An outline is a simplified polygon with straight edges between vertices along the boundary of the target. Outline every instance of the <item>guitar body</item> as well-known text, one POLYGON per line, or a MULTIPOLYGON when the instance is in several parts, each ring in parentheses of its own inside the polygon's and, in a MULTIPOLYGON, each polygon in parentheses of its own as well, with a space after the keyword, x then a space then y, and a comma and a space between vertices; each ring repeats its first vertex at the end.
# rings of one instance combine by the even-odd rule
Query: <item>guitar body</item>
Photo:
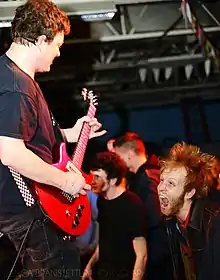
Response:
MULTIPOLYGON (((34 189, 37 195, 43 209, 53 222, 65 232, 70 235, 81 235, 87 230, 91 220, 90 203, 87 195, 78 195, 78 197, 74 197, 62 191, 57 188, 36 183, 34 183, 34 189)), ((73 164, 66 151, 66 147, 65 143, 62 143, 59 148, 59 161, 55 164, 52 165, 65 172, 69 171, 74 168, 73 164)), ((86 174, 80 171, 88 184, 91 184, 92 180, 92 176, 86 174)))

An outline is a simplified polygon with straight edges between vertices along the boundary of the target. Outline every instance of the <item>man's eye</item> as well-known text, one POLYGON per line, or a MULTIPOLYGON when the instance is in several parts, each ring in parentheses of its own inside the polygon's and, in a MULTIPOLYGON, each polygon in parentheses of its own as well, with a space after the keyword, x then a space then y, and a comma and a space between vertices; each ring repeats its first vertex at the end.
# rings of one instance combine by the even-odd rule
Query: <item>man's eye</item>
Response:
POLYGON ((176 185, 172 182, 170 181, 169 181, 169 185, 174 186, 176 185))

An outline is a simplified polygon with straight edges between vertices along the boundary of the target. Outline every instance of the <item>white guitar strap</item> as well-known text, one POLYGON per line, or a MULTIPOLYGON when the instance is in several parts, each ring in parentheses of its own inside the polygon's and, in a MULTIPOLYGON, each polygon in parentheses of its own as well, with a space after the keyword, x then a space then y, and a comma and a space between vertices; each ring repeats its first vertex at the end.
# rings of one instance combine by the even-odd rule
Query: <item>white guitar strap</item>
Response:
POLYGON ((9 168, 10 171, 19 190, 27 207, 30 207, 35 204, 35 200, 28 187, 24 181, 24 180, 20 174, 18 172, 11 168, 9 168))
MULTIPOLYGON (((9 168, 9 169, 16 184, 20 192, 27 207, 30 207, 35 204, 36 201, 21 175, 18 172, 11 168, 9 168)), ((4 236, 2 235, 4 234, 0 232, 0 237, 4 236)))

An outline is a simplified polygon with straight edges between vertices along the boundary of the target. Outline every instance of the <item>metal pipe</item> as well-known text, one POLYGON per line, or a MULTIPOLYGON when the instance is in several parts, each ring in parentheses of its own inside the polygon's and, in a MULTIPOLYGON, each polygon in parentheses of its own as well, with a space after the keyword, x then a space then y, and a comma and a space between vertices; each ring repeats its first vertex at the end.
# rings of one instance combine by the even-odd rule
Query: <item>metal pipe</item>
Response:
POLYGON ((196 62, 203 61, 205 61, 205 57, 201 54, 195 54, 193 55, 182 55, 172 56, 151 58, 144 60, 143 59, 138 61, 134 63, 128 61, 114 62, 113 62, 109 64, 95 64, 92 66, 93 70, 98 71, 106 70, 123 69, 145 67, 150 66, 151 68, 156 67, 163 67, 165 63, 166 67, 173 66, 176 62, 176 65, 181 66, 181 65, 192 64, 196 62))
MULTIPOLYGON (((128 34, 124 35, 106 36, 99 37, 95 38, 75 39, 67 39, 64 43, 71 44, 79 43, 100 42, 109 42, 120 41, 133 40, 148 39, 152 39, 157 38, 163 36, 164 32, 165 31, 155 31, 153 32, 147 32, 139 34, 128 34)), ((192 29, 180 29, 178 30, 172 30, 167 33, 166 36, 171 37, 177 36, 192 35, 195 33, 192 29)), ((220 32, 220 26, 216 26, 218 27, 205 27, 204 30, 207 33, 216 32, 220 32)))

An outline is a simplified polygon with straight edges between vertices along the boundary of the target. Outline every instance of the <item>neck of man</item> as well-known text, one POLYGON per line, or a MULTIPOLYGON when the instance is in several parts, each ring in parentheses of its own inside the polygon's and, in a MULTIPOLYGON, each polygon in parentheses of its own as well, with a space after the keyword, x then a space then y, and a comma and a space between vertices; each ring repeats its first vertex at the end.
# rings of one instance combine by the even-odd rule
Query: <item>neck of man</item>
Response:
POLYGON ((125 186, 120 184, 119 186, 114 186, 110 187, 104 195, 105 199, 110 200, 112 200, 118 197, 124 192, 125 192, 126 188, 125 190, 125 186))
POLYGON ((177 212, 176 217, 181 223, 184 223, 186 220, 189 214, 191 208, 192 202, 192 200, 187 200, 189 201, 185 201, 183 205, 179 211, 177 212))
POLYGON ((34 79, 35 74, 35 70, 32 64, 33 60, 32 59, 33 57, 32 52, 32 48, 24 45, 13 42, 10 47, 6 53, 6 54, 19 68, 33 79, 34 79))
POLYGON ((132 167, 132 170, 131 171, 135 173, 137 173, 138 169, 146 162, 147 162, 147 155, 145 154, 141 154, 143 155, 137 155, 135 159, 134 158, 134 163, 132 167))

